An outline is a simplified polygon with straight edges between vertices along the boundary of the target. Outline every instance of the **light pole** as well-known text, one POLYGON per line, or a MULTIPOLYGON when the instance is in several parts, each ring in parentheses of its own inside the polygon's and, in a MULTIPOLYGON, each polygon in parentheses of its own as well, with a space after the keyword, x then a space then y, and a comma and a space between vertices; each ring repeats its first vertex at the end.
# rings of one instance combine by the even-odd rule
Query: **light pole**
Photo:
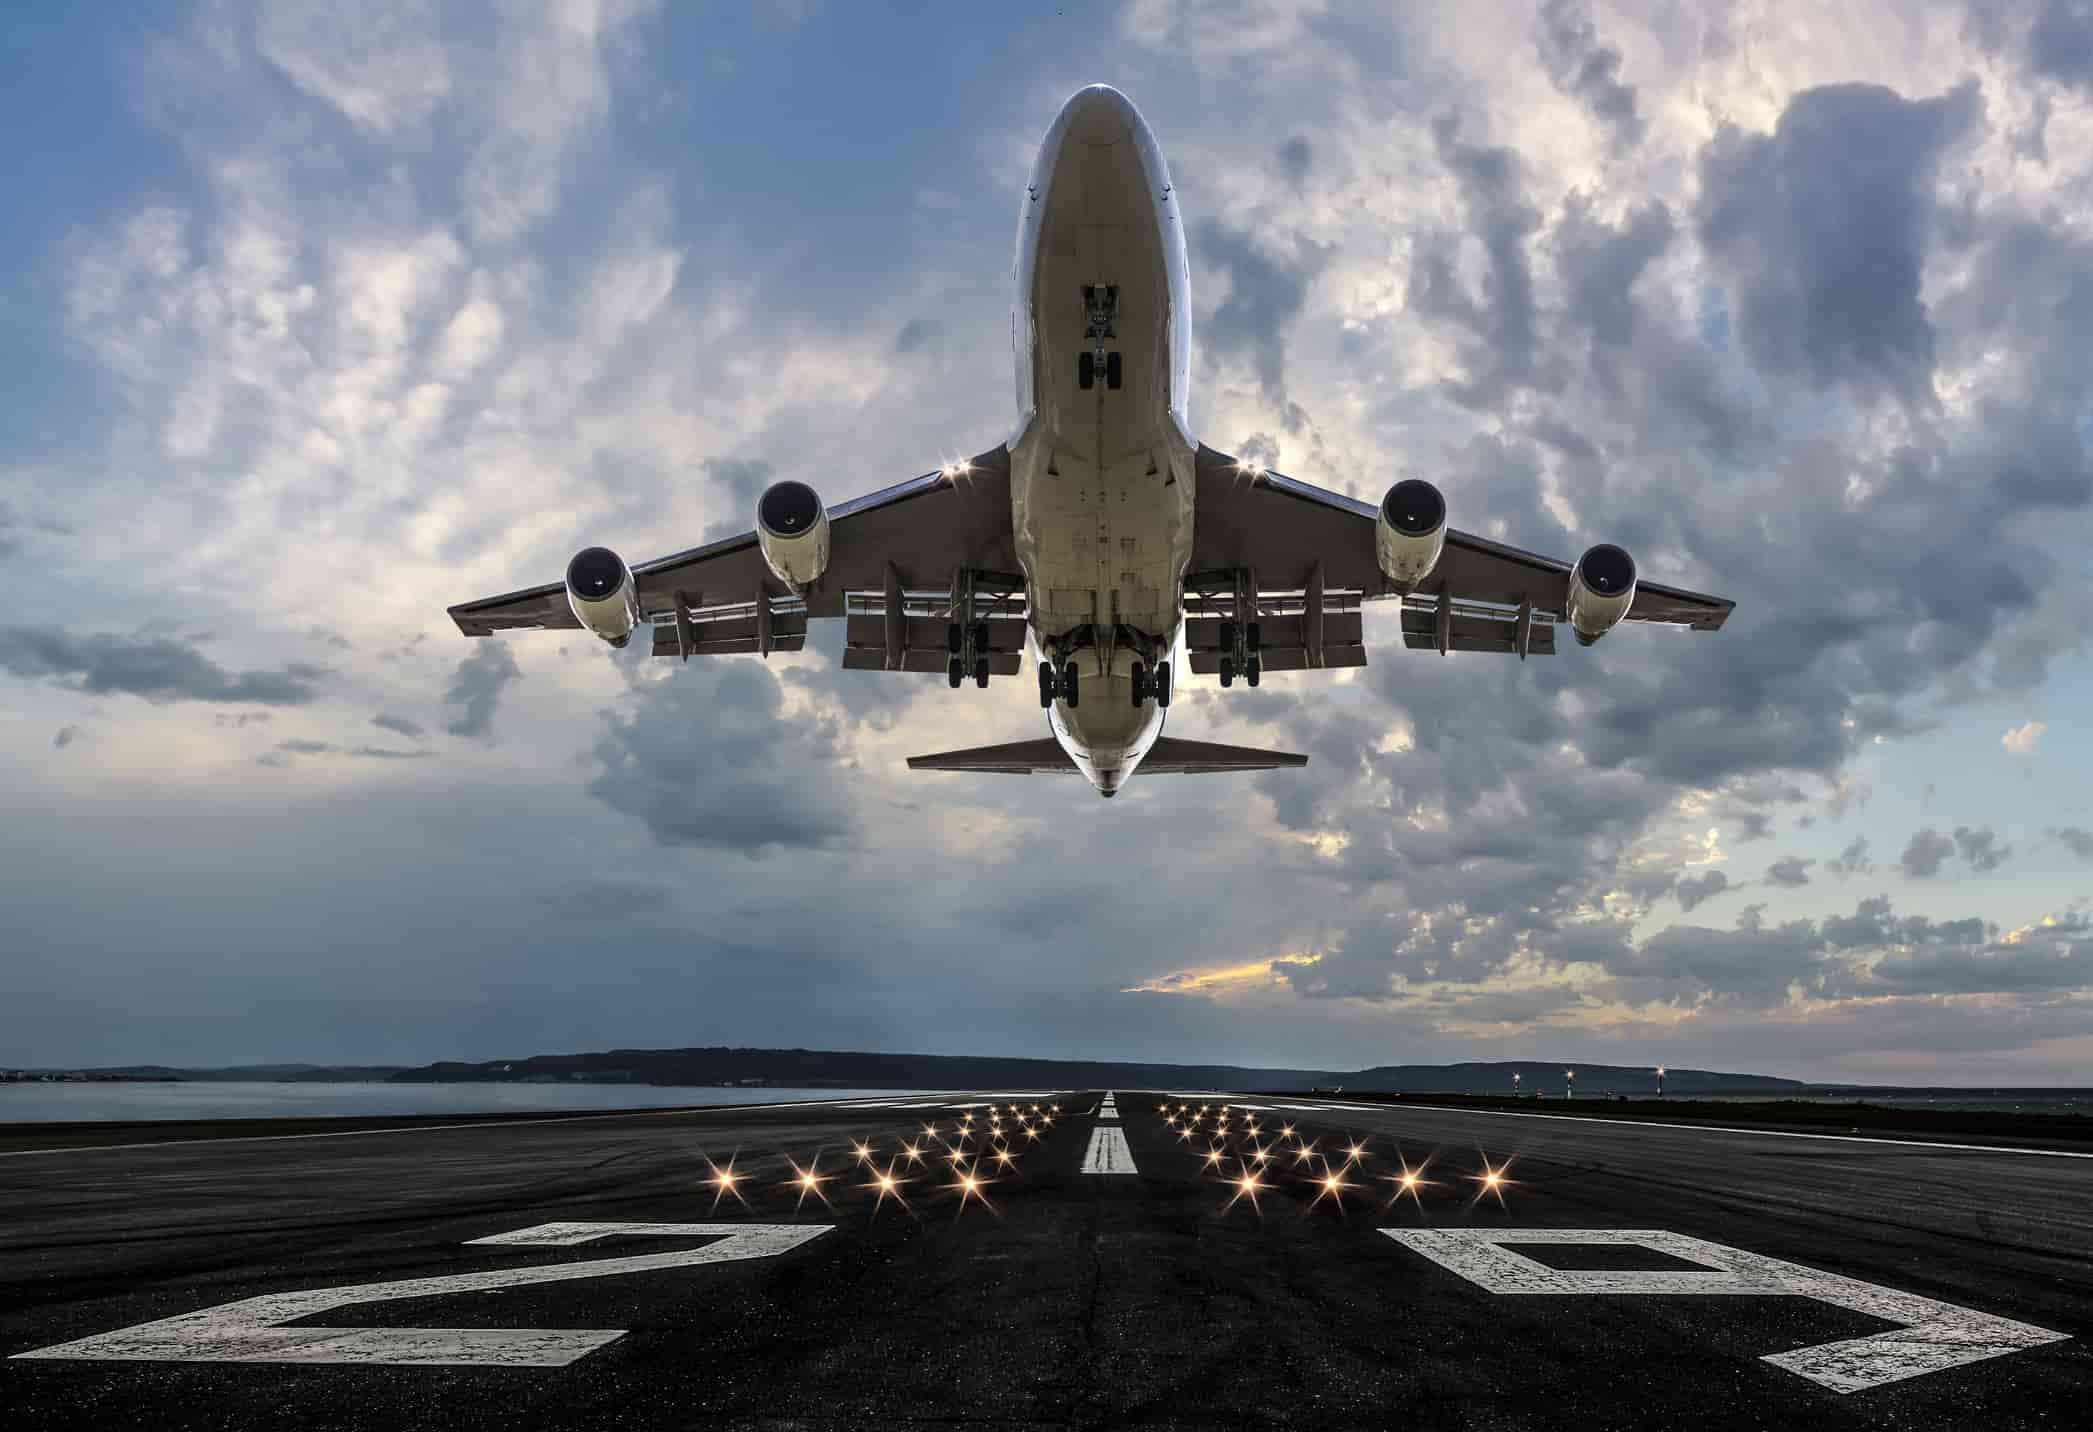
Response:
POLYGON ((1574 1098, 1574 1079, 1575 1075, 1573 1069, 1565 1069, 1566 1089, 1565 1096, 1568 1100, 1574 1098))
POLYGON ((1662 1098, 1664 1094, 1664 1082, 1667 1070, 1660 1064, 1656 1070, 1657 1091, 1658 1097, 1662 1098))
POLYGON ((1514 1072, 1512 1076, 1514 1087, 1514 1097, 1517 1098, 1519 1094, 1522 1075, 1518 1072, 1514 1072))

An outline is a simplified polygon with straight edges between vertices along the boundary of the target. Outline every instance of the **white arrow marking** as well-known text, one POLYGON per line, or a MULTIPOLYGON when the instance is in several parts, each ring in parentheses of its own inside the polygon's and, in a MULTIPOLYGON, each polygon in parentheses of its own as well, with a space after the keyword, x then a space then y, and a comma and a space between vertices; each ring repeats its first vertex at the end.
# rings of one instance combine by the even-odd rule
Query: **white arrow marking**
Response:
POLYGON ((1679 1234, 1653 1230, 1506 1229, 1446 1231, 1382 1229, 1387 1236, 1493 1293, 1531 1295, 1645 1294, 1803 1296, 1898 1324, 1886 1332, 1764 1356, 1765 1360, 1842 1394, 1870 1389, 1915 1376, 2068 1339, 2069 1335, 1679 1234), (1504 1244, 1626 1245, 1646 1248, 1701 1265, 1693 1271, 1586 1271, 1553 1269, 1509 1249, 1504 1244))
POLYGON ((1138 1170, 1122 1130, 1117 1127, 1098 1127, 1093 1130, 1091 1139, 1081 1171, 1086 1174, 1137 1174, 1138 1170))
POLYGON ((699 1248, 628 1257, 264 1295, 16 1355, 25 1359, 51 1359, 502 1366, 564 1366, 624 1335, 625 1329, 519 1330, 500 1329, 285 1327, 280 1325, 355 1304, 457 1293, 488 1292, 530 1285, 777 1256, 824 1234, 831 1225, 786 1225, 682 1223, 553 1223, 471 1242, 479 1244, 568 1246, 611 1235, 708 1237, 720 1240, 699 1248))

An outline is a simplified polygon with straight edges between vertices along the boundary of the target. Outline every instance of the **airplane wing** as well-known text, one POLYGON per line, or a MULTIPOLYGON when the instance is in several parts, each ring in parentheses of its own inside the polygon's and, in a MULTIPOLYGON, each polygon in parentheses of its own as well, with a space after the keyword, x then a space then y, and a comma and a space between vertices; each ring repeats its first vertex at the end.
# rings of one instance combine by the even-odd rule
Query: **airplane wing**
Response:
MULTIPOLYGON (((1407 647, 1511 652, 1521 650, 1519 611, 1529 603, 1532 620, 1524 638, 1525 654, 1551 654, 1573 564, 1449 528, 1437 566, 1415 592, 1403 594, 1383 574, 1376 556, 1377 506, 1266 470, 1240 467, 1234 458, 1201 445, 1197 455, 1196 531, 1188 588, 1188 642, 1194 671, 1218 668, 1218 627, 1238 597, 1225 580, 1232 572, 1254 572, 1266 670, 1364 664, 1358 604, 1391 597, 1403 599, 1403 634, 1407 647), (1317 586, 1322 594, 1319 640, 1311 640, 1305 598, 1317 586)), ((1718 630, 1735 605, 1731 600, 1640 581, 1625 620, 1683 625, 1696 630, 1718 630)))
MULTIPOLYGON (((670 656, 801 650, 811 618, 848 617, 851 631, 844 665, 944 672, 945 632, 956 573, 965 570, 991 580, 978 587, 984 606, 976 614, 991 627, 991 670, 1004 675, 1018 671, 1023 638, 1022 590, 1013 538, 1007 450, 1002 448, 828 509, 831 559, 820 580, 797 594, 770 572, 754 531, 631 566, 643 620, 653 624, 653 653, 670 656), (889 626, 889 608, 898 607, 899 622, 889 626), (902 638, 890 653, 889 630, 902 638)), ((513 629, 580 630, 561 581, 453 606, 448 611, 463 634, 476 637, 513 629)))
MULTIPOLYGON (((1304 755, 1158 736, 1137 768, 1140 774, 1205 774, 1305 766, 1308 758, 1304 755)), ((1039 739, 907 758, 910 769, 1012 774, 1079 774, 1078 767, 1054 738, 1039 739)))

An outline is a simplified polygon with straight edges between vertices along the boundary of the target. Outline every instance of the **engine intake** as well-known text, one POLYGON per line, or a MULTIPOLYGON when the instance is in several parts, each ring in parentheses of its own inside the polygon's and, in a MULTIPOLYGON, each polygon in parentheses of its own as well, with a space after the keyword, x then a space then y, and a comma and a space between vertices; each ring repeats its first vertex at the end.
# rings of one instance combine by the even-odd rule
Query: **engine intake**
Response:
POLYGON ((583 626, 615 647, 623 648, 641 619, 635 585, 628 567, 615 552, 602 546, 583 549, 571 560, 566 575, 566 589, 571 610, 583 626))
POLYGON ((1598 544, 1587 550, 1574 567, 1569 579, 1564 613, 1581 645, 1590 646, 1620 621, 1632 606, 1636 593, 1637 571, 1630 553, 1612 544, 1598 544))
POLYGON ((804 483, 788 480, 772 484, 761 496, 757 505, 756 525, 759 544, 769 569, 779 580, 797 591, 817 582, 826 570, 830 555, 830 528, 827 514, 814 490, 804 483))
POLYGON ((1431 574, 1441 554, 1445 537, 1446 503, 1435 485, 1420 479, 1405 479, 1394 484, 1383 499, 1376 521, 1376 553, 1378 565, 1391 583, 1407 594, 1431 574))

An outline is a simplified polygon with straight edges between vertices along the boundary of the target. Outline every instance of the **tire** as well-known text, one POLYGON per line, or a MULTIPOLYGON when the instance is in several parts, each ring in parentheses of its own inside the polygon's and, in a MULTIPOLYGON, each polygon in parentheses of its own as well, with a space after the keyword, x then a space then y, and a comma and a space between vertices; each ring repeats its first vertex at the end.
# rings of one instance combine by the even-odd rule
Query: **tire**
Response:
POLYGON ((1261 651, 1261 631, 1260 622, 1252 621, 1246 624, 1246 639, 1247 653, 1253 658, 1261 651))
POLYGON ((989 658, 985 655, 976 656, 974 667, 974 678, 976 686, 984 689, 988 686, 990 677, 990 669, 989 658))
POLYGON ((1237 627, 1233 621, 1224 620, 1219 623, 1217 644, 1222 653, 1232 653, 1236 645, 1237 627))
POLYGON ((1079 705, 1080 689, 1080 671, 1073 661, 1064 663, 1062 670, 1062 698, 1065 705, 1070 708, 1075 708, 1079 705))
POLYGON ((1038 680, 1040 703, 1042 709, 1049 709, 1053 702, 1058 684, 1053 666, 1042 659, 1038 666, 1038 680))
POLYGON ((1261 657, 1252 654, 1247 660, 1245 666, 1245 678, 1249 686, 1256 688, 1259 684, 1261 673, 1261 657))
POLYGON ((1095 387, 1096 371, 1093 353, 1086 351, 1079 355, 1079 387, 1087 392, 1095 387))
POLYGON ((1149 679, 1147 671, 1143 664, 1138 661, 1132 664, 1131 705, 1138 709, 1143 705, 1148 693, 1149 679))
POLYGON ((1221 687, 1227 688, 1232 686, 1235 675, 1235 664, 1232 656, 1224 655, 1219 661, 1219 675, 1221 687))
POLYGON ((1166 660, 1157 664, 1153 680, 1153 688, 1156 701, 1159 707, 1167 709, 1170 703, 1172 683, 1172 664, 1166 660))
POLYGON ((1117 391, 1122 388, 1122 364, 1121 355, 1117 350, 1107 355, 1105 367, 1105 377, 1108 390, 1117 391))
POLYGON ((955 690, 961 686, 963 677, 960 660, 957 656, 949 656, 947 665, 948 686, 955 690))
POLYGON ((948 656, 956 657, 962 649, 962 630, 960 624, 956 622, 948 623, 947 638, 948 656))

